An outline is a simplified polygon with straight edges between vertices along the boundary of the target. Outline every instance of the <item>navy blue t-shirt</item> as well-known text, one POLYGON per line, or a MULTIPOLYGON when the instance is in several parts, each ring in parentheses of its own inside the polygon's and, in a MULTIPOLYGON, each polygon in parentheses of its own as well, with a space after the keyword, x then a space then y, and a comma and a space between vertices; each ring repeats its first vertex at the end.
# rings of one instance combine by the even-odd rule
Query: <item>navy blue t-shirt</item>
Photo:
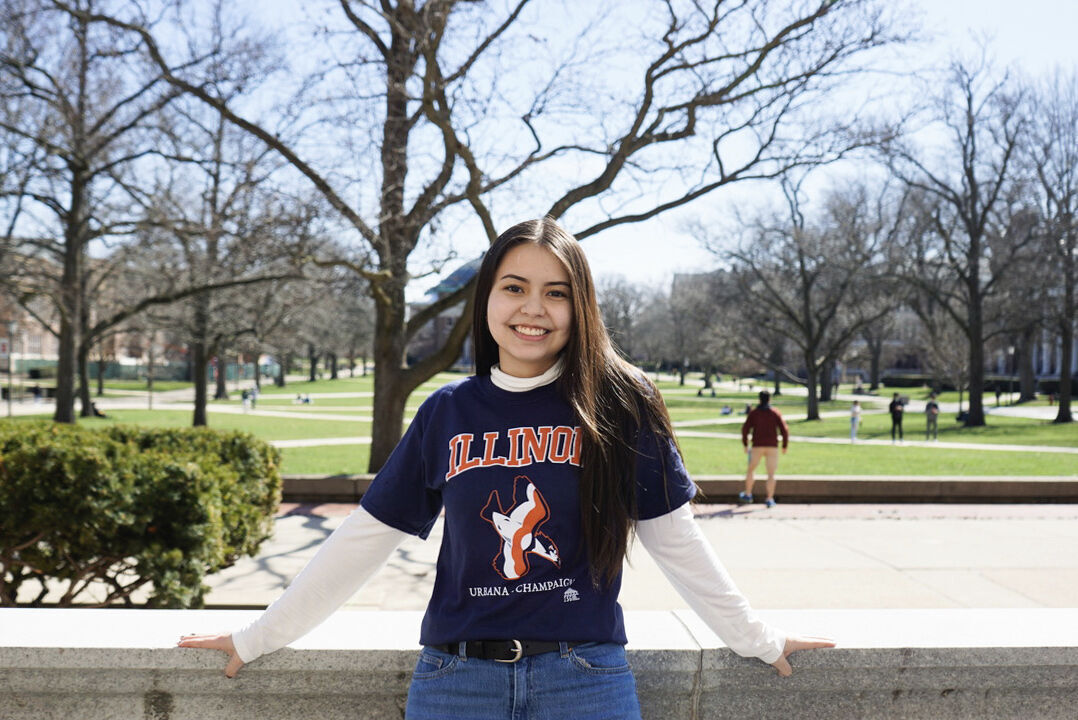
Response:
MULTIPOLYGON (((445 522, 434 587, 422 625, 420 643, 433 645, 466 640, 516 638, 530 640, 626 643, 622 612, 617 600, 621 577, 601 588, 594 587, 580 533, 578 487, 581 435, 569 405, 560 397, 555 383, 527 392, 509 392, 496 387, 487 375, 454 382, 434 392, 422 405, 410 427, 362 500, 363 507, 386 525, 426 538, 444 506, 445 522)), ((664 515, 691 499, 696 490, 673 443, 657 444, 654 434, 644 431, 639 443, 636 476, 640 520, 664 515)))

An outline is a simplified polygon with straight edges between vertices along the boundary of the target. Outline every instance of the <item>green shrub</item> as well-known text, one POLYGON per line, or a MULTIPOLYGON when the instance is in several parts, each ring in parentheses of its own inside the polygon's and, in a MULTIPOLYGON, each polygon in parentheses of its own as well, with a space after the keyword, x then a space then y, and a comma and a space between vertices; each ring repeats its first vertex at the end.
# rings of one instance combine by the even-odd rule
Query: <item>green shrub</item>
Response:
POLYGON ((46 596, 45 581, 62 590, 59 605, 132 603, 133 592, 147 591, 149 607, 201 607, 206 588, 202 583, 204 576, 234 564, 240 557, 255 554, 261 542, 269 536, 281 493, 280 452, 248 434, 204 429, 147 429, 125 426, 92 429, 41 422, 0 422, 0 605, 14 605, 20 585, 35 580, 38 602, 46 596))

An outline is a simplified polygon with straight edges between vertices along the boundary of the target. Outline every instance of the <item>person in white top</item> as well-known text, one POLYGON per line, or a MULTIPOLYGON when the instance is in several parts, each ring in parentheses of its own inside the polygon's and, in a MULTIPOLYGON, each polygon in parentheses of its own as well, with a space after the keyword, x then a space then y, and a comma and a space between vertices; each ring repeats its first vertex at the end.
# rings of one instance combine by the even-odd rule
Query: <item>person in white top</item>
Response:
POLYGON ((856 443, 857 439, 857 435, 861 418, 862 410, 859 401, 854 400, 850 410, 850 437, 851 443, 856 443))
POLYGON ((788 655, 799 650, 835 646, 829 639, 790 636, 762 622, 733 582, 693 518, 689 501, 695 489, 684 470, 662 398, 644 374, 618 357, 604 328, 586 259, 574 237, 549 218, 518 224, 501 235, 486 255, 477 280, 473 334, 477 376, 448 386, 429 398, 360 506, 329 538, 284 594, 252 624, 233 633, 186 636, 178 645, 226 651, 225 675, 233 678, 243 665, 294 641, 326 619, 380 567, 409 533, 424 536, 444 506, 445 528, 434 592, 424 621, 422 649, 409 691, 405 718, 420 720, 449 717, 502 718, 518 664, 527 664, 528 692, 513 697, 582 720, 600 717, 640 718, 633 679, 624 655, 624 631, 616 598, 630 535, 633 531, 680 594, 733 651, 771 664, 782 677, 792 673, 788 655), (500 414, 506 432, 492 425, 464 426, 500 414), (457 587, 473 577, 488 578, 486 588, 457 587), (520 424, 520 412, 532 413, 537 430, 520 424), (543 581, 520 584, 521 574, 530 572, 543 581), (504 635, 485 636, 484 629, 505 627, 504 635), (516 521, 520 528, 498 527, 505 518, 516 521), (554 424, 563 416, 576 426, 554 424), (446 637, 458 625, 461 635, 446 637))

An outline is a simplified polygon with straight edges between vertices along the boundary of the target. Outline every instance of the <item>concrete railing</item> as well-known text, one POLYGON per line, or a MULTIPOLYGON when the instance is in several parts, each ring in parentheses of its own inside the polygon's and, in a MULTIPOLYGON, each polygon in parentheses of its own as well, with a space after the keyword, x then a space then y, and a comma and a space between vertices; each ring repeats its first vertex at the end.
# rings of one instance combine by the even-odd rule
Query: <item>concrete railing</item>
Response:
MULTIPOLYGON (((699 718, 1074 718, 1078 687, 1078 609, 1009 609, 1005 610, 906 610, 760 611, 765 620, 800 633, 834 636, 838 649, 795 654, 793 678, 781 679, 762 663, 733 656, 690 611, 628 612, 629 648, 645 719, 656 720, 699 718)), ((246 611, 0 609, 0 719, 5 720, 178 720, 327 718, 372 719, 401 718, 409 675, 416 656, 419 612, 340 612, 293 647, 257 660, 231 681, 222 676, 223 654, 171 647, 182 634, 236 628, 255 615, 246 611)))

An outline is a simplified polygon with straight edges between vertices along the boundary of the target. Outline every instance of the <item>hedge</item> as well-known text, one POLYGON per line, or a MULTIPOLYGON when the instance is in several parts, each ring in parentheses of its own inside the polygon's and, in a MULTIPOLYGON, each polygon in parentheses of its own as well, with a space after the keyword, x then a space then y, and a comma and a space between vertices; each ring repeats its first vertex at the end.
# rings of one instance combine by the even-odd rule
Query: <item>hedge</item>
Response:
POLYGON ((133 593, 146 593, 148 607, 201 608, 207 588, 201 583, 206 575, 230 566, 243 556, 252 555, 270 534, 281 494, 280 452, 248 434, 199 428, 149 429, 126 426, 90 429, 41 421, 0 421, 0 605, 14 605, 23 585, 37 593, 28 604, 40 604, 51 591, 59 605, 134 605, 133 593))

